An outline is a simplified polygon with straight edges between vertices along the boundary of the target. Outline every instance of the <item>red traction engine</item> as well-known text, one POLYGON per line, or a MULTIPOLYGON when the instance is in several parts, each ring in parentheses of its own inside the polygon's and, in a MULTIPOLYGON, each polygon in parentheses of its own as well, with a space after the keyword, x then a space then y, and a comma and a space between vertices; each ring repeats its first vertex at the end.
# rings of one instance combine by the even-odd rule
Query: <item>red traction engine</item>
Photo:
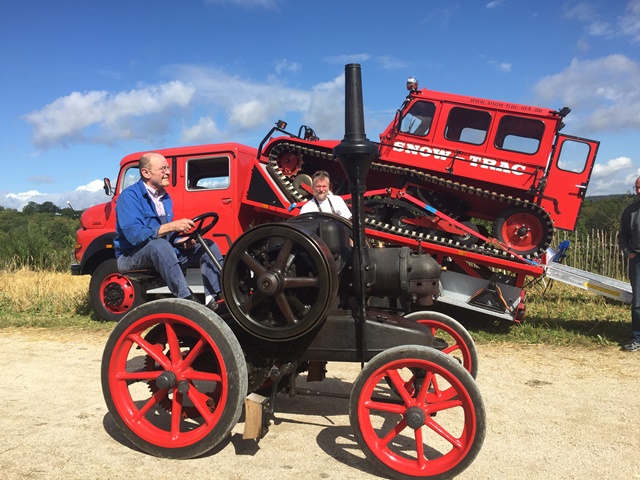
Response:
MULTIPOLYGON (((102 388, 109 412, 126 437, 141 450, 160 457, 190 458, 202 455, 220 444, 236 425, 249 398, 262 409, 257 420, 245 412, 245 432, 254 430, 253 438, 264 436, 280 390, 296 393, 295 379, 305 371, 309 380, 323 380, 327 362, 360 362, 363 367, 349 395, 349 417, 356 441, 380 472, 387 478, 451 478, 469 466, 481 448, 485 433, 485 409, 474 377, 477 371, 477 354, 471 337, 459 323, 447 316, 423 310, 438 296, 440 268, 432 256, 404 248, 369 248, 364 240, 362 195, 353 196, 354 225, 338 217, 320 213, 297 216, 285 222, 259 225, 240 236, 228 251, 222 271, 223 305, 214 312, 196 302, 169 298, 150 302, 133 309, 117 324, 106 345, 102 362, 102 388), (401 298, 405 316, 367 306, 371 297, 401 298)), ((340 159, 354 193, 361 192, 366 171, 377 150, 364 136, 359 65, 347 65, 346 137, 334 152, 340 159)), ((212 220, 206 228, 211 228, 218 216, 211 214, 212 220)), ((201 230, 189 235, 201 239, 201 230)))

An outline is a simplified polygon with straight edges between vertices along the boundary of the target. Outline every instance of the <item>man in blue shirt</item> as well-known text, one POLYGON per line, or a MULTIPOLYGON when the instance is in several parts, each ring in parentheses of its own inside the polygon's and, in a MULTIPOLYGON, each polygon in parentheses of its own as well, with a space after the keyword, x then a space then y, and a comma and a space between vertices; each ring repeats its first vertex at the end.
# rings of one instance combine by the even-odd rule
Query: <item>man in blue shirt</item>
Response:
MULTIPOLYGON (((170 167, 165 157, 157 153, 152 152, 142 155, 139 162, 140 180, 123 191, 118 198, 116 206, 116 237, 114 243, 118 269, 122 272, 153 267, 165 281, 172 294, 179 298, 193 298, 182 269, 199 264, 203 275, 206 305, 213 309, 217 308, 217 298, 220 294, 220 273, 214 263, 202 247, 193 240, 184 244, 179 251, 171 245, 166 236, 174 232, 178 235, 187 232, 194 227, 194 221, 186 218, 173 221, 172 200, 164 188, 169 185, 170 167)), ((221 266, 224 260, 218 247, 212 240, 205 240, 221 266)))

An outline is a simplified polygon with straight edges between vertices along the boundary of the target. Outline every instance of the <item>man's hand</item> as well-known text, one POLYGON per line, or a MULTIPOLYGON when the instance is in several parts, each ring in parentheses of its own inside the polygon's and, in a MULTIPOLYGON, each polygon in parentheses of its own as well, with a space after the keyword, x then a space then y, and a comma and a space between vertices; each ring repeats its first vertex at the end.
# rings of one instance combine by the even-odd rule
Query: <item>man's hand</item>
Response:
POLYGON ((636 257, 637 254, 634 252, 630 252, 627 256, 628 259, 632 259, 636 257))
POLYGON ((183 218, 169 223, 163 224, 159 227, 158 233, 158 237, 164 236, 168 233, 173 232, 184 233, 192 229, 195 225, 192 220, 187 218, 183 218))

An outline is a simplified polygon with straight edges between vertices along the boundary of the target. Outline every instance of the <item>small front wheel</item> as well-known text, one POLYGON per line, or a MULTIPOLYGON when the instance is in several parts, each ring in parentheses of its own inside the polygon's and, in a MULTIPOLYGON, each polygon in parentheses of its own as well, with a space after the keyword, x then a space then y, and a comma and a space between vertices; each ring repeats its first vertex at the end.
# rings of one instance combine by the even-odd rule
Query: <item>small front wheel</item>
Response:
POLYGON ((239 419, 247 392, 248 377, 243 352, 234 334, 222 319, 205 307, 194 302, 180 299, 163 299, 144 304, 128 314, 117 324, 106 345, 102 360, 102 390, 109 412, 126 437, 140 449, 155 456, 170 458, 192 458, 207 452, 220 443, 231 431, 239 419))
POLYGON ((356 440, 368 458, 380 468, 386 478, 407 479, 447 479, 458 475, 471 464, 479 452, 483 443, 486 429, 485 409, 478 387, 469 373, 451 357, 430 347, 414 345, 389 348, 373 358, 360 373, 355 382, 351 393, 349 415, 356 440))

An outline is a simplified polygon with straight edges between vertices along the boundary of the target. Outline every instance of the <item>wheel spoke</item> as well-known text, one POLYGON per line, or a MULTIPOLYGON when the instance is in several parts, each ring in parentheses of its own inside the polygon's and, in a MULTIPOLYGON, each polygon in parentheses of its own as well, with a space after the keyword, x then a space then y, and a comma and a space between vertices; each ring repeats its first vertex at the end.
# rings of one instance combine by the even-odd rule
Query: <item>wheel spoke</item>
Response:
POLYGON ((221 375, 217 373, 205 372, 197 370, 191 369, 186 370, 182 373, 184 377, 189 380, 195 380, 215 382, 220 383, 222 379, 221 375))
POLYGON ((136 415, 133 415, 133 420, 137 422, 138 421, 145 416, 148 411, 154 406, 159 403, 167 396, 168 392, 167 390, 159 390, 158 392, 154 393, 138 412, 136 415))
POLYGON ((188 396, 206 423, 210 424, 214 422, 213 416, 207 402, 210 398, 209 396, 199 391, 195 388, 190 388, 188 392, 188 396))
POLYGON ((252 294, 247 296, 245 300, 239 305, 244 313, 248 313, 261 303, 264 298, 266 298, 265 294, 256 289, 252 294))
POLYGON ((424 449, 423 436, 422 427, 415 430, 416 454, 416 458, 420 469, 425 469, 427 461, 425 457, 424 449))
POLYGON ((133 372, 123 371, 119 372, 115 375, 115 379, 119 381, 151 381, 156 379, 162 372, 161 370, 141 370, 133 372))
POLYGON ((385 436, 380 439, 381 446, 386 446, 407 427, 407 422, 403 419, 401 419, 385 436))
POLYGON ((176 366, 180 364, 182 357, 180 349, 180 344, 176 333, 173 327, 170 322, 164 322, 167 338, 167 342, 169 346, 169 355, 172 366, 176 366))
POLYGON ((282 314, 282 315, 288 326, 294 325, 297 321, 297 319, 285 294, 282 292, 277 294, 275 298, 277 304, 282 314))
POLYGON ((320 285, 318 277, 288 277, 284 279, 284 288, 318 288, 320 285))
POLYGON ((180 428, 182 413, 182 407, 183 395, 176 391, 175 390, 174 395, 172 402, 171 419, 171 436, 174 441, 179 437, 180 433, 180 428))
POLYGON ((128 336, 129 341, 130 340, 139 346, 162 367, 166 370, 171 367, 171 362, 161 350, 159 352, 155 345, 148 342, 138 333, 133 333, 128 336))
POLYGON ((406 412, 406 406, 398 403, 393 402, 375 401, 371 399, 363 402, 363 406, 368 409, 388 413, 392 413, 402 415, 406 412))
POLYGON ((451 444, 454 448, 458 449, 462 449, 464 445, 459 439, 455 437, 450 433, 431 417, 428 417, 426 420, 425 425, 444 439, 451 444))
POLYGON ((273 270, 280 272, 282 272, 289 258, 293 245, 293 241, 290 239, 285 239, 285 243, 281 247, 274 265, 273 270))
POLYGON ((240 260, 252 271, 258 276, 259 276, 267 272, 267 268, 266 268, 245 250, 240 256, 240 260))
POLYGON ((385 371, 385 375, 390 379, 392 383, 395 388, 395 390, 402 399, 405 405, 411 404, 413 400, 412 399, 407 389, 405 382, 402 378, 399 373, 396 369, 390 369, 385 371))
POLYGON ((182 365, 186 368, 191 367, 193 363, 202 352, 205 346, 205 343, 201 337, 196 344, 191 348, 188 354, 185 358, 182 365))

